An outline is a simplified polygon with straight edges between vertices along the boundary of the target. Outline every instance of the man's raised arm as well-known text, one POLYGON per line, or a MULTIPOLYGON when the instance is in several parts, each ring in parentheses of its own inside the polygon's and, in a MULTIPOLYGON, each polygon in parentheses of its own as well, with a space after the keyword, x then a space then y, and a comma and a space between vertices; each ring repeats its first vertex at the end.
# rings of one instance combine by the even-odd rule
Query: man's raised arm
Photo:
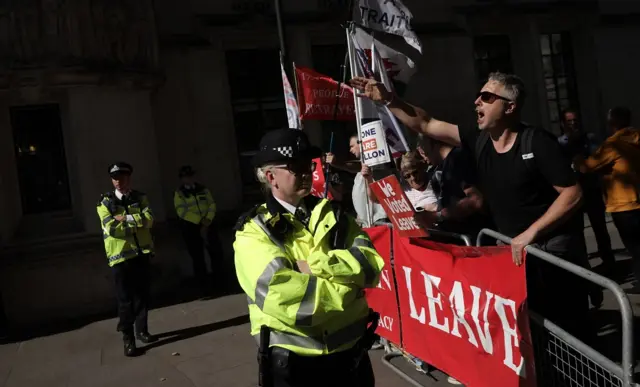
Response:
POLYGON ((402 100, 395 94, 387 90, 383 84, 375 80, 361 77, 356 77, 350 81, 351 86, 359 92, 358 96, 367 98, 376 103, 387 105, 390 110, 401 122, 412 130, 418 133, 423 133, 428 136, 454 146, 459 146, 461 141, 457 125, 435 119, 429 115, 426 111, 410 104, 402 100))

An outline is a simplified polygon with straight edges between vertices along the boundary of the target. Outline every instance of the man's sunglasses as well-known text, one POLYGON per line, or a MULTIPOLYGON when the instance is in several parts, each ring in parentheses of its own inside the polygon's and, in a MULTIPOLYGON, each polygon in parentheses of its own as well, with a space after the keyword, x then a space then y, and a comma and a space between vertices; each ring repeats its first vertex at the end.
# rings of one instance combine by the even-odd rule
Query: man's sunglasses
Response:
POLYGON ((480 98, 481 101, 485 103, 492 104, 498 99, 500 99, 509 102, 513 102, 513 101, 505 97, 486 91, 482 91, 477 94, 476 99, 480 98))
POLYGON ((312 162, 303 162, 293 162, 282 165, 276 165, 272 168, 285 169, 292 173, 296 175, 308 174, 313 172, 316 168, 316 162, 310 161, 312 162))

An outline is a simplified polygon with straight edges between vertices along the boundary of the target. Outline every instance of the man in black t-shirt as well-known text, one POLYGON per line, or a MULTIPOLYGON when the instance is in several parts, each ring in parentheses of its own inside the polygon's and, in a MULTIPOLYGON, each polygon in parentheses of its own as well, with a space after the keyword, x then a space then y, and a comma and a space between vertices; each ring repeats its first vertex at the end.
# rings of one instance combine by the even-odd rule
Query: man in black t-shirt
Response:
MULTIPOLYGON (((403 101, 374 79, 356 78, 351 81, 352 86, 375 102, 385 104, 400 121, 413 130, 454 146, 460 146, 475 158, 478 184, 499 231, 512 238, 512 251, 514 263, 522 265, 525 246, 534 244, 546 251, 586 268, 586 253, 581 224, 575 216, 580 205, 582 192, 569 163, 563 155, 556 138, 545 130, 534 130, 531 138, 530 149, 524 150, 520 136, 525 128, 520 119, 525 97, 524 83, 516 76, 493 72, 475 100, 477 126, 452 124, 435 119, 422 109, 403 101), (480 136, 483 130, 489 135, 480 136)), ((566 328, 570 333, 581 334, 585 326, 584 320, 588 311, 588 298, 585 284, 575 276, 537 259, 527 261, 528 302, 533 309, 566 328)))

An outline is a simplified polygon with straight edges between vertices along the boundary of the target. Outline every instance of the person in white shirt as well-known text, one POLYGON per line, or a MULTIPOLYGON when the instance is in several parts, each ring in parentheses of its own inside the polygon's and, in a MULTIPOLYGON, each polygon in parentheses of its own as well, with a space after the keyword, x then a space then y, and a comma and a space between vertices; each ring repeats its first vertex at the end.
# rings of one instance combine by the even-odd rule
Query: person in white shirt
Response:
POLYGON ((438 200, 431 186, 427 171, 427 166, 423 159, 417 151, 410 151, 402 156, 400 164, 400 172, 404 191, 415 210, 433 211, 437 211, 438 207, 438 200))
MULTIPOLYGON (((361 226, 365 228, 370 227, 376 222, 384 220, 388 218, 383 208, 380 204, 373 202, 367 198, 369 191, 368 185, 373 182, 373 178, 370 168, 358 161, 344 162, 339 162, 331 152, 326 155, 326 162, 333 167, 356 174, 354 180, 352 191, 352 203, 357 215, 357 219, 361 226)), ((361 155, 357 134, 350 137, 350 152, 360 161, 361 155)))

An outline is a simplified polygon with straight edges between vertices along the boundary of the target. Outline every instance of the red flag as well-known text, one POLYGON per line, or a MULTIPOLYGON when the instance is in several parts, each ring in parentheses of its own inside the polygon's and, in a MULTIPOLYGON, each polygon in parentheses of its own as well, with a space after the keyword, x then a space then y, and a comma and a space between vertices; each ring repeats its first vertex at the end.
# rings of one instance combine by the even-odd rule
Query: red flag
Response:
MULTIPOLYGON (((299 100, 300 116, 302 120, 333 120, 337 94, 338 94, 338 82, 309 68, 299 67, 295 69, 298 82, 299 92, 299 100)), ((336 119, 340 121, 352 121, 356 120, 353 93, 352 89, 348 85, 342 84, 340 88, 340 99, 336 119)))
MULTIPOLYGON (((322 198, 324 198, 324 194, 326 187, 326 180, 321 157, 313 160, 316 164, 315 165, 315 169, 313 173, 313 180, 312 184, 311 195, 322 198)), ((333 198, 329 191, 327 199, 332 200, 333 198)))

